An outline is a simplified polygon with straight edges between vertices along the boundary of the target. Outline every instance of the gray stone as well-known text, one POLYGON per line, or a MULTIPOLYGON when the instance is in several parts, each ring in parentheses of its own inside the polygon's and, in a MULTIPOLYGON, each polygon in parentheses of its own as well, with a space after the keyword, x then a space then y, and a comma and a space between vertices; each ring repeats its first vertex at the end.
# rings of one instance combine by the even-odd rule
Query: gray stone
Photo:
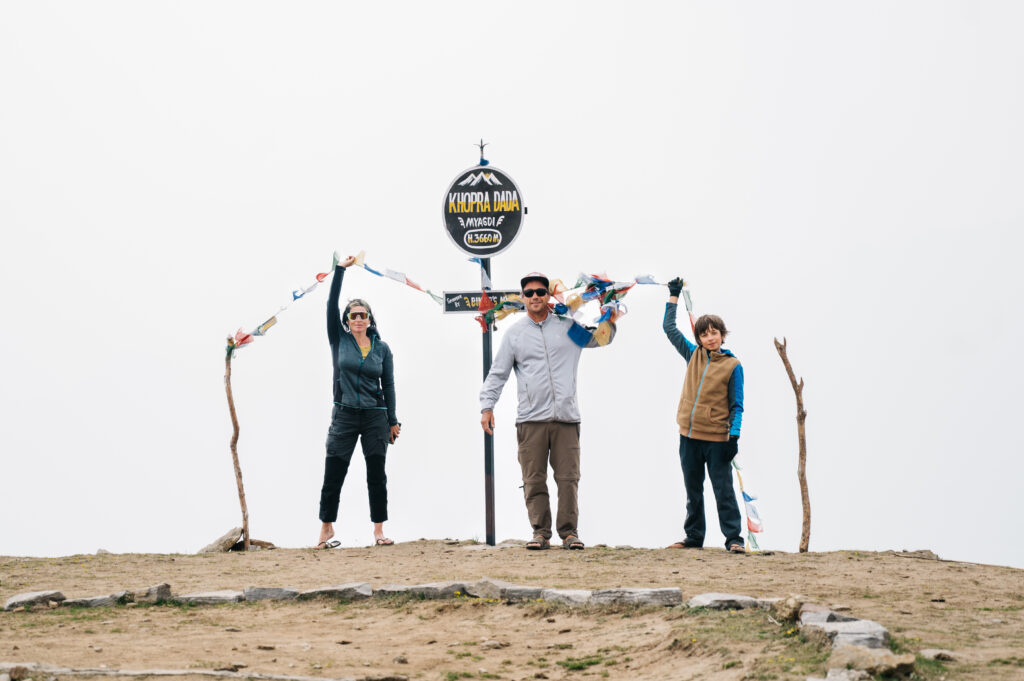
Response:
POLYGON ((375 590, 373 595, 381 597, 402 594, 409 594, 426 599, 439 599, 455 597, 455 594, 466 595, 470 584, 460 581, 444 581, 417 585, 385 585, 375 590))
POLYGON ((540 598, 544 587, 536 587, 517 585, 500 580, 485 577, 475 583, 466 587, 466 593, 471 596, 479 598, 496 599, 515 601, 534 600, 540 598))
POLYGON ((47 605, 51 601, 56 601, 58 602, 66 600, 64 595, 60 591, 52 590, 47 591, 29 592, 15 595, 10 597, 5 603, 4 610, 9 611, 19 607, 39 605, 47 605))
POLYGON ((146 588, 143 592, 135 594, 135 601, 139 603, 156 604, 172 600, 172 595, 170 585, 166 583, 162 583, 146 588))
POLYGON ((543 589, 541 593, 540 598, 548 602, 572 605, 584 605, 589 602, 593 593, 591 590, 577 589, 543 589))
POLYGON ((590 602, 594 604, 628 604, 674 606, 682 603, 682 597, 681 590, 677 588, 613 588, 593 591, 590 602))
POLYGON ((690 599, 687 604, 689 608, 696 608, 700 607, 718 610, 731 610, 753 608, 757 606, 757 602, 754 598, 744 595, 711 592, 711 593, 698 594, 690 599))
POLYGON ((373 591, 368 583, 362 582, 352 582, 333 586, 321 587, 300 592, 297 597, 300 600, 305 600, 317 598, 326 598, 345 601, 355 601, 368 599, 373 595, 373 591))
POLYGON ((242 536, 242 527, 233 528, 216 540, 198 551, 198 553, 219 553, 229 551, 232 546, 237 543, 242 536))
MULTIPOLYGON (((839 648, 843 646, 860 646, 870 648, 886 648, 889 641, 889 631, 878 623, 870 620, 853 620, 851 621, 810 621, 801 623, 801 629, 816 629, 822 631, 832 642, 833 648, 839 648)), ((805 613, 800 617, 820 617, 820 614, 805 613)))
POLYGON ((292 600, 298 597, 300 591, 293 589, 285 588, 263 587, 249 587, 244 590, 244 600, 249 601, 272 600, 292 600))
POLYGON ((827 675, 823 680, 819 677, 808 677, 808 681, 869 681, 870 675, 861 670, 853 669, 842 669, 834 668, 827 671, 827 675))
POLYGON ((953 652, 945 649, 923 649, 918 652, 921 656, 927 659, 942 661, 955 661, 955 657, 953 652))
POLYGON ((764 599, 766 605, 762 605, 760 600, 759 605, 770 612, 781 621, 787 621, 792 622, 798 620, 801 609, 804 604, 801 597, 795 595, 791 595, 783 599, 764 599))
POLYGON ((122 591, 116 593, 85 598, 67 599, 61 604, 65 607, 83 607, 87 608, 98 607, 107 607, 126 603, 132 600, 132 593, 128 591, 122 591))
POLYGON ((810 624, 817 624, 831 622, 847 622, 858 621, 857 618, 844 615, 828 609, 822 610, 814 610, 804 611, 800 616, 799 621, 801 625, 810 624))
POLYGON ((908 674, 914 670, 915 654, 909 653, 897 656, 887 649, 872 648, 856 645, 848 645, 834 650, 827 663, 830 669, 854 669, 863 671, 873 675, 908 674))
POLYGON ((0 681, 11 681, 11 679, 10 675, 5 672, 6 673, 0 674, 0 681))
POLYGON ((96 555, 111 555, 111 552, 105 549, 101 548, 100 548, 96 551, 96 555))
POLYGON ((210 605, 244 601, 244 596, 242 592, 230 590, 218 590, 220 591, 201 592, 179 595, 175 600, 184 603, 196 605, 210 605))

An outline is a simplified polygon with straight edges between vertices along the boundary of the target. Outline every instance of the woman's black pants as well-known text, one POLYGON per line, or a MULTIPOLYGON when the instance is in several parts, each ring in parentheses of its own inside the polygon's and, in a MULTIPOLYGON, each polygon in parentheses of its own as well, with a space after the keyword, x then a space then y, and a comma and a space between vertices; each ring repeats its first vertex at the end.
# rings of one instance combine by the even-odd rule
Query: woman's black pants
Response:
POLYGON ((390 431, 385 410, 371 409, 359 409, 335 405, 326 443, 325 475, 321 492, 319 517, 322 522, 336 522, 341 489, 358 439, 361 443, 366 465, 366 477, 369 499, 371 521, 375 523, 387 521, 387 495, 385 466, 386 452, 390 431))

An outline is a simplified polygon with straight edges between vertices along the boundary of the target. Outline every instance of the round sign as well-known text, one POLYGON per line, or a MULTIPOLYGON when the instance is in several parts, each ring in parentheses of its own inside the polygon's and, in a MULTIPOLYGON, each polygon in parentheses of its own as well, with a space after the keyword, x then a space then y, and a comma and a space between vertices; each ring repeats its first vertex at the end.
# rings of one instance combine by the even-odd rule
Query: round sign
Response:
POLYGON ((443 218, 447 232, 457 247, 469 254, 478 257, 490 257, 507 249, 518 235, 525 212, 522 194, 512 179, 501 171, 490 166, 476 166, 463 172, 452 182, 445 195, 443 203, 443 218))

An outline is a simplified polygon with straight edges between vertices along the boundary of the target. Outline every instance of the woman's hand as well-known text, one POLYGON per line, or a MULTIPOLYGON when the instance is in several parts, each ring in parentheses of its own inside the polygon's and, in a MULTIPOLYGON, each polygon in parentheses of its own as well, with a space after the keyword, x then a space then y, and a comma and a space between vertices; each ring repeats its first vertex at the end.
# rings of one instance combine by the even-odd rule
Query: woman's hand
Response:
POLYGON ((390 443, 393 444, 398 437, 400 433, 401 429, 401 425, 397 424, 390 426, 390 443))
POLYGON ((344 260, 339 262, 339 265, 346 268, 352 266, 356 261, 355 256, 347 256, 344 260))

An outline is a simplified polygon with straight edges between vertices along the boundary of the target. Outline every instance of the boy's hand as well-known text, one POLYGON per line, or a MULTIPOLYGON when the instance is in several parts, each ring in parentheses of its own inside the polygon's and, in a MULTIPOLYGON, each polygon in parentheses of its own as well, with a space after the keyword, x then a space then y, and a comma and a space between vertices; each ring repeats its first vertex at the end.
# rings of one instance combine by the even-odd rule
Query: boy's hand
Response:
POLYGON ((735 458, 738 453, 738 442, 739 436, 735 435, 730 435, 729 440, 726 446, 726 451, 729 457, 730 462, 735 458))
POLYGON ((670 297, 678 297, 680 294, 684 284, 682 277, 676 277, 668 282, 668 288, 670 297))

